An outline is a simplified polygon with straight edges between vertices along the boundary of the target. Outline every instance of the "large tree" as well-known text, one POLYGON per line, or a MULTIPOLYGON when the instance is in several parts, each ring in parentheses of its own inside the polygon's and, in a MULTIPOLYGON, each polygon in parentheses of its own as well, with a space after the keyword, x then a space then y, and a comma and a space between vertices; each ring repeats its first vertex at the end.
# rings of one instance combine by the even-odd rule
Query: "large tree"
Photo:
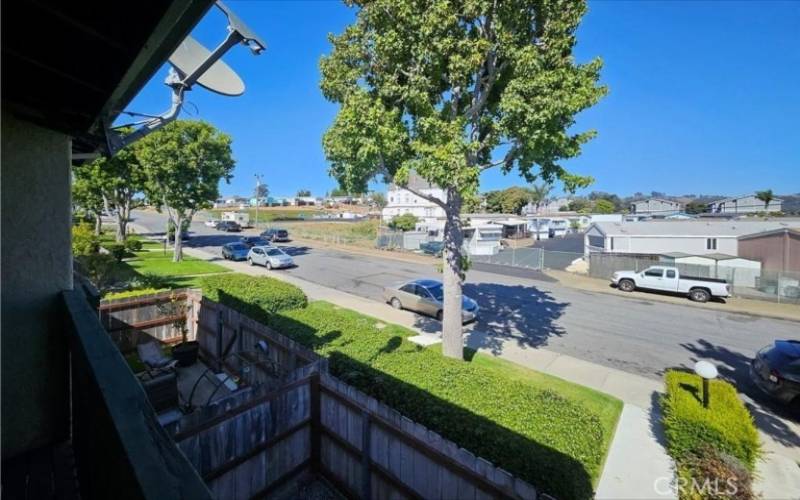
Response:
POLYGON ((95 182, 101 185, 105 208, 114 208, 117 221, 116 242, 123 242, 127 235, 127 223, 129 222, 131 210, 138 205, 136 195, 143 192, 145 185, 145 174, 135 152, 140 144, 136 143, 121 150, 112 157, 108 158, 102 157, 81 168, 94 178, 95 182))
POLYGON ((593 137, 594 131, 574 132, 575 115, 596 103, 606 90, 598 84, 600 59, 579 65, 572 55, 577 27, 587 7, 582 0, 352 0, 347 3, 357 6, 356 20, 340 35, 330 37, 332 52, 321 60, 322 79, 321 88, 326 98, 340 105, 339 113, 322 140, 332 175, 350 192, 364 192, 369 180, 379 174, 445 210, 443 279, 444 285, 443 353, 452 357, 462 358, 461 288, 468 262, 462 253, 463 233, 459 215, 464 200, 477 196, 481 172, 498 166, 505 174, 515 170, 528 182, 561 180, 568 192, 588 185, 592 179, 568 173, 560 162, 580 154, 581 145, 593 137), (443 200, 420 192, 407 183, 411 171, 444 189, 443 200))
POLYGON ((73 206, 80 208, 87 214, 94 218, 94 231, 96 235, 100 235, 102 227, 102 213, 105 207, 103 195, 103 186, 101 180, 93 174, 93 168, 90 168, 90 164, 85 164, 73 167, 72 178, 72 200, 73 206))
MULTIPOLYGON (((179 120, 171 123, 160 130, 149 135, 140 141, 137 150, 137 155, 146 173, 145 191, 151 203, 160 209, 166 210, 170 222, 177 228, 182 228, 185 221, 190 221, 198 210, 211 207, 213 200, 219 197, 219 184, 221 180, 229 181, 234 167, 230 137, 207 123, 200 121, 179 120)), ((173 261, 182 261, 182 242, 179 229, 175 237, 173 261)))

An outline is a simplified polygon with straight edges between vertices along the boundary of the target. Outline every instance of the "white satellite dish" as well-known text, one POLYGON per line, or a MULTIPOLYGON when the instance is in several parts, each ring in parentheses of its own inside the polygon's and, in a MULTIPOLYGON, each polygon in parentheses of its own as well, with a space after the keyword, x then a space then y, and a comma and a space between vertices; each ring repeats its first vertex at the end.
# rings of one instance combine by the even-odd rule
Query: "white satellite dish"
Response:
MULTIPOLYGON (((241 78, 222 60, 218 59, 203 73, 197 79, 196 83, 213 92, 228 96, 238 96, 244 93, 245 85, 241 78)), ((182 78, 190 74, 197 68, 210 58, 211 52, 191 36, 187 37, 170 57, 169 62, 177 71, 182 78)))
POLYGON ((171 105, 169 110, 157 116, 126 112, 126 114, 146 117, 142 121, 113 127, 105 123, 108 155, 113 155, 127 145, 136 141, 176 119, 181 111, 184 101, 184 94, 196 83, 213 92, 229 96, 237 96, 243 94, 245 86, 241 78, 220 58, 233 46, 241 44, 249 48, 254 55, 258 55, 265 50, 266 44, 226 6, 219 0, 215 4, 226 15, 228 22, 228 33, 224 41, 211 52, 189 35, 168 59, 172 67, 165 83, 171 90, 171 105), (133 126, 133 131, 123 136, 117 131, 133 126))

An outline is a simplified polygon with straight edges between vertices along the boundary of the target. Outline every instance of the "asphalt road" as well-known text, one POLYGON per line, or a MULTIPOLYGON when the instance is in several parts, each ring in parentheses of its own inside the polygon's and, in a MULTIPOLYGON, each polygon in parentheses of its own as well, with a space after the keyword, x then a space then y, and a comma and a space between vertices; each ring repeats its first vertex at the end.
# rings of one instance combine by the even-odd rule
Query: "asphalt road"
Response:
MULTIPOLYGON (((742 393, 761 399, 749 381, 748 364, 756 351, 778 339, 800 339, 800 323, 738 314, 734 311, 718 311, 648 300, 648 294, 635 292, 628 297, 579 290, 563 286, 542 274, 539 280, 473 270, 469 272, 464 293, 478 301, 481 308, 481 318, 467 329, 489 333, 481 337, 482 346, 498 352, 504 347, 497 339, 512 340, 522 347, 539 347, 595 363, 652 378, 660 378, 666 369, 674 367, 691 367, 699 359, 711 360, 718 365, 721 375, 736 382, 742 393)), ((380 300, 383 286, 406 280, 437 276, 433 266, 377 257, 354 254, 332 249, 301 246, 290 243, 282 246, 294 257, 297 267, 283 271, 306 280, 371 299, 380 300)), ((186 245, 218 253, 220 244, 239 239, 239 234, 222 233, 193 222, 191 239, 186 245)), ((157 231, 164 227, 163 215, 138 212, 136 223, 157 231)), ((424 320, 423 328, 436 328, 438 323, 424 320)))

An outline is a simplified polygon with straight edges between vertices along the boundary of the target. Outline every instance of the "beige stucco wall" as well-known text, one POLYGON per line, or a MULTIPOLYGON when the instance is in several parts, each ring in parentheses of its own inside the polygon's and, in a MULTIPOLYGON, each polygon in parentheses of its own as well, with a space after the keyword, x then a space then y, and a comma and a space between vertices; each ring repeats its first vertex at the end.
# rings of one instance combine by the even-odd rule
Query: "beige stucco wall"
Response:
POLYGON ((58 292, 72 287, 70 183, 70 137, 19 120, 4 111, 2 117, 2 227, 2 329, 0 333, 2 353, 2 454, 4 458, 48 443, 64 432, 67 421, 67 387, 68 379, 65 335, 58 292))

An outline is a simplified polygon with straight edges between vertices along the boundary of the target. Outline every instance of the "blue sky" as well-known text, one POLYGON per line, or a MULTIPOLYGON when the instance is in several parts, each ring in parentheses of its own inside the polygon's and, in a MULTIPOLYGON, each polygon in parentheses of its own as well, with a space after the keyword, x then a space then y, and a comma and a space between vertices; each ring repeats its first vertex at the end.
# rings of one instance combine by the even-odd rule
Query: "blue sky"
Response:
MULTIPOLYGON (((654 190, 675 194, 739 194, 769 188, 782 195, 800 191, 800 2, 786 1, 590 1, 590 9, 579 31, 576 55, 580 62, 599 55, 605 62, 601 80, 611 89, 607 97, 578 117, 577 129, 595 128, 599 136, 585 147, 583 155, 565 164, 573 172, 591 175, 597 180, 591 188, 625 195, 654 190)), ((231 50, 224 60, 242 76, 248 88, 243 96, 233 98, 216 95, 197 86, 189 95, 184 118, 203 118, 232 136, 237 165, 231 185, 221 184, 222 194, 250 194, 254 188, 254 173, 262 173, 273 195, 292 195, 301 187, 321 195, 336 185, 328 175, 320 138, 335 116, 337 107, 325 101, 319 90, 319 58, 329 51, 327 33, 340 33, 355 15, 340 2, 332 1, 228 1, 229 6, 268 43, 267 51, 256 58, 240 46, 231 50)), ((162 84, 167 68, 161 70, 127 109, 148 114, 163 111, 168 105, 169 92, 162 84)), ((225 37, 225 18, 213 8, 192 34, 211 48, 225 37)), ((524 183, 519 177, 490 170, 482 176, 482 191, 524 183)))

